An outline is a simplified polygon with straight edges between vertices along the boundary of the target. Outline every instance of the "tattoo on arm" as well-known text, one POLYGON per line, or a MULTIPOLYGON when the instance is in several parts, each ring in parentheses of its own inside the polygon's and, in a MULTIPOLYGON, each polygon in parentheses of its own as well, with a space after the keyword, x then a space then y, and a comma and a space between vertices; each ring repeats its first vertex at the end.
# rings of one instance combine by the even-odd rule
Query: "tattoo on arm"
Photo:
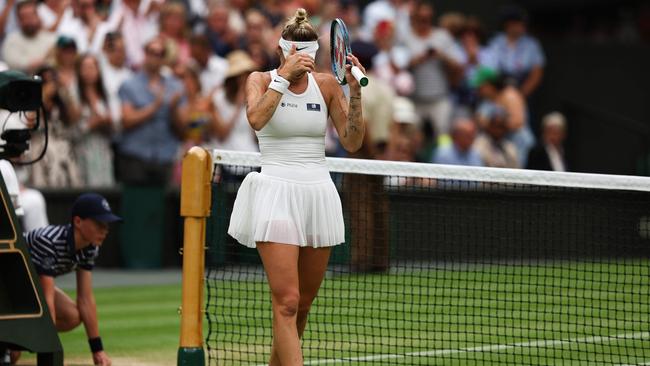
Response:
POLYGON ((349 108, 347 125, 345 130, 344 137, 346 137, 350 134, 356 134, 361 133, 361 125, 362 119, 360 99, 359 97, 351 97, 350 102, 349 108))

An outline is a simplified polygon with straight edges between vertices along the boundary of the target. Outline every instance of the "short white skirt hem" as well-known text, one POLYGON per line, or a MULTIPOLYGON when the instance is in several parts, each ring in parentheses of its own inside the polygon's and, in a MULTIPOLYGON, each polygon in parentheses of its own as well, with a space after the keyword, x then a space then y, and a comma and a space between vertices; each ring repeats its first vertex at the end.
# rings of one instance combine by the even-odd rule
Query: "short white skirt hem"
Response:
POLYGON ((296 181, 283 177, 271 176, 256 172, 252 172, 247 175, 239 188, 230 219, 228 234, 246 247, 256 248, 256 242, 270 242, 294 245, 302 247, 329 247, 341 244, 345 241, 345 232, 340 198, 331 179, 310 182, 296 181))

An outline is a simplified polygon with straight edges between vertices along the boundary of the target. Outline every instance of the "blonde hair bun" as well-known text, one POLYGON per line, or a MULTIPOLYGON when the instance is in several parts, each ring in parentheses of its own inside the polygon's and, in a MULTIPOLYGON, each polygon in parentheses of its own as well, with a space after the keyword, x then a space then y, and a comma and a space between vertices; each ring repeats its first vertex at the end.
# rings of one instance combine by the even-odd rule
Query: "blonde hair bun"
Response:
POLYGON ((299 25, 308 21, 307 17, 308 17, 307 11, 303 8, 298 8, 295 13, 293 19, 294 20, 290 23, 296 23, 294 24, 299 25))

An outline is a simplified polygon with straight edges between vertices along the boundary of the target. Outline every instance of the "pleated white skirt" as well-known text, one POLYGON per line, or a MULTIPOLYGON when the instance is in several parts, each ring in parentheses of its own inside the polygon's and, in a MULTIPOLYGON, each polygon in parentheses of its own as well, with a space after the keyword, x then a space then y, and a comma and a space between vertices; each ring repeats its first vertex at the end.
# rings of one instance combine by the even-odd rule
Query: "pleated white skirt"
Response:
MULTIPOLYGON (((281 176, 266 174, 263 167, 262 173, 252 172, 246 176, 238 191, 231 216, 228 233, 240 243, 251 248, 256 248, 256 242, 271 242, 313 247, 326 247, 344 243, 344 225, 340 197, 328 173, 312 175, 311 179, 318 178, 317 180, 289 179, 285 173, 281 176)), ((294 178, 301 176, 293 174, 294 178)))

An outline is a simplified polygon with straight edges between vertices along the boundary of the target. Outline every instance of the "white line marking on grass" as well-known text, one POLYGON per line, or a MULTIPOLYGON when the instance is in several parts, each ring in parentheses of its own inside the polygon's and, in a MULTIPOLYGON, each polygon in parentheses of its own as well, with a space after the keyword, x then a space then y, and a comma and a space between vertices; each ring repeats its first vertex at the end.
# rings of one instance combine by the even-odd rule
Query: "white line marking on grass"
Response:
POLYGON ((626 364, 614 365, 617 366, 646 366, 650 365, 650 362, 643 362, 645 363, 630 364, 626 364))
MULTIPOLYGON (((452 354, 476 352, 495 352, 515 348, 535 347, 542 348, 549 348, 576 343, 592 344, 605 343, 618 340, 628 340, 626 339, 641 340, 650 339, 650 332, 638 332, 636 333, 631 333, 608 336, 599 336, 579 338, 573 338, 561 340, 543 340, 527 342, 522 342, 510 344, 490 345, 472 347, 455 349, 448 349, 425 351, 413 352, 402 354, 384 354, 356 357, 352 357, 336 359, 326 359, 307 361, 303 365, 322 365, 355 361, 378 361, 390 359, 400 359, 410 357, 430 357, 443 356, 452 354)), ((650 365, 650 362, 637 365, 650 365)))

